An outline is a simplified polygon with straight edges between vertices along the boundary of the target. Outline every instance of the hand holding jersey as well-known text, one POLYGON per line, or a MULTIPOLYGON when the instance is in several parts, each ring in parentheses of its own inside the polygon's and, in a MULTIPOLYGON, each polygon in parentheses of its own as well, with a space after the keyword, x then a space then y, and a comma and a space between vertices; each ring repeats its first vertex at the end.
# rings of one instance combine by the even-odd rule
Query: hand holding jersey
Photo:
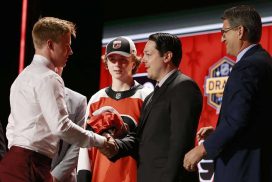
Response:
POLYGON ((87 123, 92 128, 94 132, 102 135, 106 137, 108 139, 107 140, 103 146, 98 148, 100 152, 109 158, 110 158, 115 155, 118 151, 118 146, 115 141, 114 138, 118 138, 122 137, 128 133, 129 129, 128 125, 123 121, 119 113, 112 107, 108 106, 104 106, 92 113, 92 117, 91 115, 88 120, 87 123))
POLYGON ((124 122, 120 114, 112 107, 108 106, 104 106, 97 110, 90 116, 89 117, 87 123, 92 128, 94 132, 100 134, 105 133, 105 132, 109 134, 114 138, 121 138, 127 134, 129 130, 129 129, 128 125, 124 122))

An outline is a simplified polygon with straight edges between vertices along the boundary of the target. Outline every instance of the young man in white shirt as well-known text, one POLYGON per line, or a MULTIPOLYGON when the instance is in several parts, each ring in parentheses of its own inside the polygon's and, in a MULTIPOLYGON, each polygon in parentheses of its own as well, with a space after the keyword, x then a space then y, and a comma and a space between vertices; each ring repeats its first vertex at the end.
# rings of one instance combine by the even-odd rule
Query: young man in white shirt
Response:
POLYGON ((52 17, 44 17, 37 21, 34 26, 32 32, 33 41, 35 49, 35 54, 32 63, 24 69, 12 84, 10 92, 10 101, 11 111, 8 122, 7 129, 7 134, 9 151, 2 160, 0 166, 0 181, 26 181, 30 182, 39 181, 52 181, 52 177, 50 173, 51 165, 51 159, 57 151, 60 138, 72 144, 82 147, 88 147, 93 146, 100 147, 104 146, 106 142, 106 138, 90 131, 87 131, 72 122, 69 117, 65 100, 64 84, 62 78, 54 71, 55 67, 63 67, 72 53, 71 44, 71 36, 76 34, 75 25, 71 22, 52 17))

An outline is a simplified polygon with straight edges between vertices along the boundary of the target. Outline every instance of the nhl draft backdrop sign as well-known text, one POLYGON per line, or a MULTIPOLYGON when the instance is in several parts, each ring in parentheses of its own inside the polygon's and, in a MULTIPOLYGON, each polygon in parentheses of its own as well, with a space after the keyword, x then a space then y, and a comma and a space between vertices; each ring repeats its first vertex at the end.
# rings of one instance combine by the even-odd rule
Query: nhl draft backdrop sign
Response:
MULTIPOLYGON (((198 129, 205 126, 216 126, 217 121, 222 99, 224 87, 232 67, 235 63, 235 58, 226 55, 225 45, 221 41, 221 34, 217 32, 198 35, 186 36, 180 36, 181 42, 182 42, 183 56, 180 69, 183 73, 188 75, 196 81, 200 88, 204 97, 203 98, 203 108, 199 124, 198 129)), ((213 181, 213 169, 212 160, 208 159, 203 159, 199 165, 199 176, 201 182, 209 182, 213 181)), ((262 35, 261 44, 266 50, 272 54, 272 25, 264 26, 262 35)), ((102 61, 101 60, 100 81, 100 88, 103 88, 111 84, 111 78, 102 61)), ((137 73, 134 78, 141 83, 152 87, 154 83, 146 77, 144 65, 141 65, 137 73)), ((143 51, 146 40, 136 42, 137 51, 139 56, 142 56, 143 51)), ((104 55, 105 49, 103 45, 102 52, 104 55)))
POLYGON ((223 93, 228 77, 235 63, 234 61, 227 57, 225 57, 220 60, 210 67, 209 71, 209 75, 206 77, 204 85, 204 92, 206 97, 207 95, 207 103, 217 111, 217 115, 219 113, 222 101, 223 93))

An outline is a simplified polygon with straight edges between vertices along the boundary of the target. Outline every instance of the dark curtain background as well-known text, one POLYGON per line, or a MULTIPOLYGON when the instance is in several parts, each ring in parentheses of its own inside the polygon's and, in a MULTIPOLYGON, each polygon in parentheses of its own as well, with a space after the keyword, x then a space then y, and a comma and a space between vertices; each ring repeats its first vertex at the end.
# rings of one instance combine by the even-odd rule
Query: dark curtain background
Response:
MULTIPOLYGON (((99 86, 99 78, 101 47, 102 31, 103 19, 102 21, 101 1, 97 0, 93 0, 89 2, 85 1, 53 0, 28 0, 28 8, 27 29, 26 40, 25 63, 25 67, 31 63, 34 53, 31 35, 32 28, 35 22, 41 17, 48 16, 52 16, 68 20, 74 22, 77 26, 77 35, 76 39, 72 39, 72 47, 74 54, 71 56, 63 73, 63 78, 66 86, 84 95, 88 98, 98 90, 99 86)), ((8 1, 2 8, 2 11, 4 7, 8 13, 1 12, 1 53, 0 75, 1 89, 0 109, 1 107, 0 118, 1 122, 5 131, 5 129, 10 111, 9 98, 9 90, 12 83, 18 74, 19 47, 20 43, 21 14, 22 2, 18 0, 16 5, 13 1, 8 1)))

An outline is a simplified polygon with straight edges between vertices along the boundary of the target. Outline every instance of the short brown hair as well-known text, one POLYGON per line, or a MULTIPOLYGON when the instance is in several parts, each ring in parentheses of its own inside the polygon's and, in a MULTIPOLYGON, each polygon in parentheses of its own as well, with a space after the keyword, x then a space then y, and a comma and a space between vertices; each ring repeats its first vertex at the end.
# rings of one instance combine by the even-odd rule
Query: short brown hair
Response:
POLYGON ((240 6, 233 7, 225 10, 223 16, 220 18, 223 20, 228 20, 230 24, 231 27, 239 26, 239 25, 243 26, 246 30, 246 36, 247 40, 251 43, 259 43, 261 38, 262 32, 262 25, 261 18, 259 14, 254 8, 247 5, 238 5, 240 6))

